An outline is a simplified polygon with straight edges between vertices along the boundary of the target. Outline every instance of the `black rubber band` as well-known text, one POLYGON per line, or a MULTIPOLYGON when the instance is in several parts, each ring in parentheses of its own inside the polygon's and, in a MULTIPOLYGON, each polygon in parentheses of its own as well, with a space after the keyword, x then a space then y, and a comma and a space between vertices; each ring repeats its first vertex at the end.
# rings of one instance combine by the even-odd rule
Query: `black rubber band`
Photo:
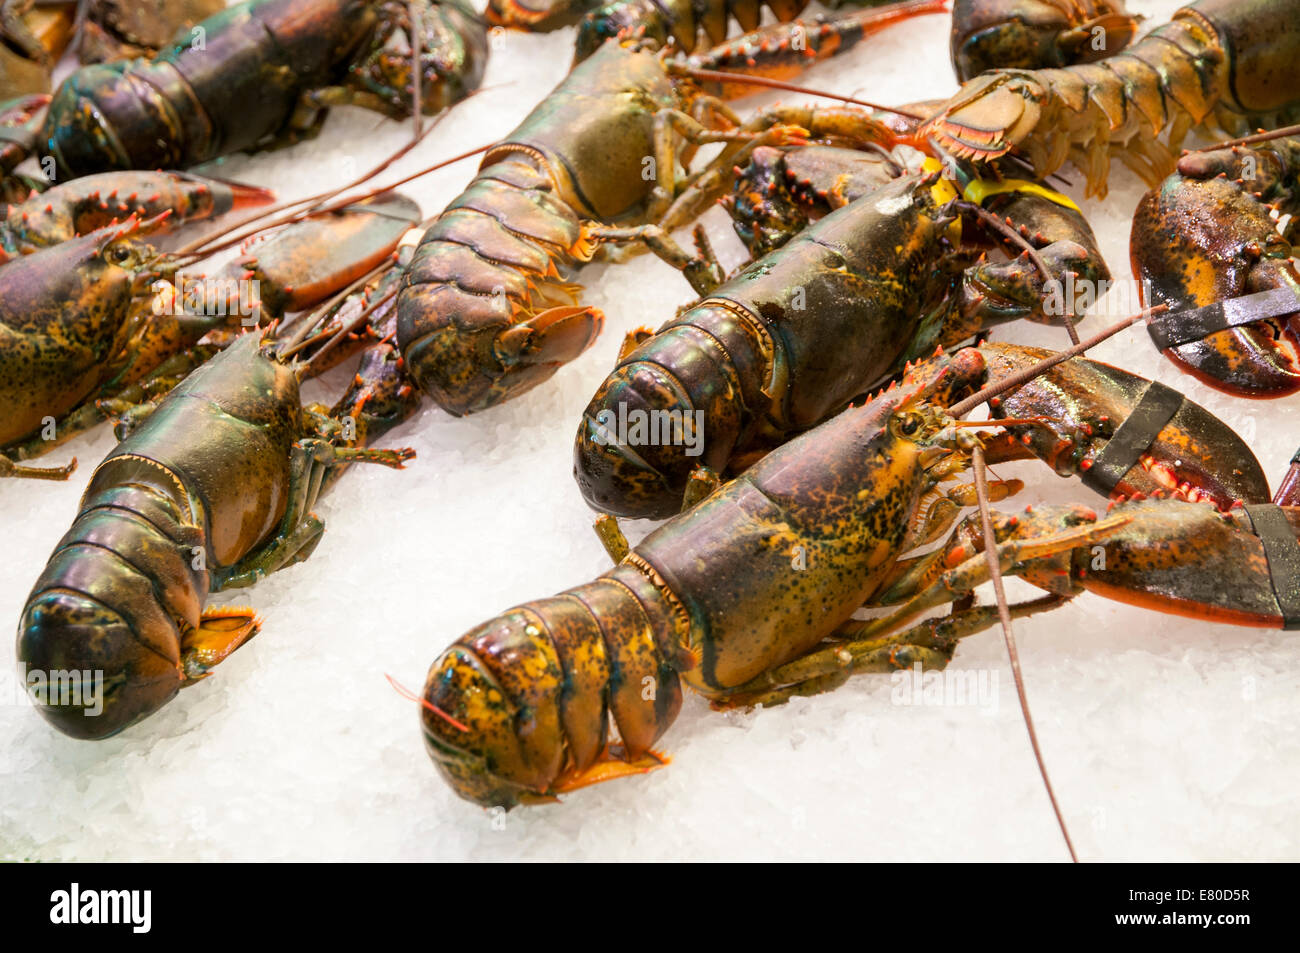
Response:
POLYGON ((1157 348, 1163 350, 1201 340, 1216 332, 1249 324, 1265 319, 1280 317, 1300 310, 1300 295, 1289 288, 1283 287, 1240 297, 1227 299, 1202 307, 1178 311, 1169 311, 1154 315, 1148 319, 1147 330, 1157 348))
POLYGON ((1106 444, 1093 460, 1092 466, 1081 474, 1084 484, 1095 491, 1108 496, 1154 442, 1161 431, 1182 407, 1185 397, 1179 391, 1152 380, 1131 413, 1119 426, 1106 444))
POLYGON ((1283 620, 1283 630, 1300 630, 1300 545, 1282 508, 1271 503, 1248 505, 1244 507, 1255 534, 1262 542, 1271 582, 1283 620))

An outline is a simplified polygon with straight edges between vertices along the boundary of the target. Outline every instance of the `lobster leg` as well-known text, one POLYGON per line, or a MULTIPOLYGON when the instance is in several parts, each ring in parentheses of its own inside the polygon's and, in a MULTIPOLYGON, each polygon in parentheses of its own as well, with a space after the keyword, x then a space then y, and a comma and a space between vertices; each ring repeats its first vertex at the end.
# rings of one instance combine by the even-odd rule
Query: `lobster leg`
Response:
MULTIPOLYGON (((692 146, 720 143, 726 144, 720 154, 705 168, 720 167, 727 168, 734 165, 738 156, 745 155, 756 146, 797 143, 808 133, 802 128, 781 123, 777 111, 765 112, 738 129, 717 129, 709 127, 678 109, 662 109, 655 114, 654 129, 656 187, 652 192, 646 205, 646 218, 672 229, 678 223, 666 221, 666 215, 681 190, 677 181, 677 164, 681 139, 692 146)), ((687 179, 688 185, 703 173, 696 173, 687 179)))
POLYGON ((714 469, 701 465, 695 468, 689 475, 683 497, 683 512, 693 507, 712 493, 721 485, 721 478, 714 469))
MULTIPOLYGON (((997 607, 989 606, 956 611, 949 615, 927 620, 894 635, 828 644, 772 670, 712 703, 715 709, 781 704, 793 697, 805 697, 833 690, 857 674, 890 672, 908 669, 919 663, 926 669, 942 669, 951 661, 958 640, 988 629, 1000 623, 997 607)), ((1058 593, 1009 606, 1012 619, 1025 618, 1042 611, 1057 608, 1071 598, 1058 593)))
POLYGON ((697 227, 695 234, 697 254, 692 256, 679 245, 666 230, 656 224, 624 228, 592 226, 587 234, 594 240, 611 243, 641 244, 668 264, 682 272, 698 295, 707 296, 725 280, 725 273, 713 253, 701 228, 697 227))
MULTIPOLYGON (((988 561, 981 555, 975 554, 941 575, 938 580, 906 602, 892 614, 860 625, 859 637, 875 636, 888 631, 927 610, 953 601, 956 597, 964 595, 991 579, 988 561)), ((1115 516, 1038 538, 1005 540, 998 544, 998 563, 1003 574, 1014 574, 1022 563, 1067 553, 1078 547, 1091 545, 1106 540, 1132 521, 1128 516, 1115 516)), ((965 554, 960 550, 949 551, 949 558, 965 554)))
POLYGON ((630 546, 626 537, 618 523, 617 517, 607 514, 600 514, 595 521, 594 528, 596 533, 607 553, 616 566, 630 553, 630 546))
MULTIPOLYGON (((610 514, 599 514, 594 523, 594 529, 603 547, 616 566, 630 553, 630 545, 618 522, 618 518, 610 514)), ((698 466, 689 476, 683 497, 682 512, 689 510, 716 490, 721 484, 721 478, 714 470, 705 466, 698 466)))
POLYGON ((385 451, 350 448, 338 448, 319 438, 305 438, 294 445, 291 466, 288 503, 277 534, 265 544, 229 568, 213 572, 212 591, 250 586, 271 573, 309 558, 323 533, 324 524, 312 511, 326 470, 331 467, 356 462, 372 462, 397 468, 414 454, 408 450, 385 451))
POLYGON ((59 481, 66 480, 76 468, 76 459, 61 467, 32 467, 15 462, 5 455, 0 454, 0 478, 21 478, 59 481))

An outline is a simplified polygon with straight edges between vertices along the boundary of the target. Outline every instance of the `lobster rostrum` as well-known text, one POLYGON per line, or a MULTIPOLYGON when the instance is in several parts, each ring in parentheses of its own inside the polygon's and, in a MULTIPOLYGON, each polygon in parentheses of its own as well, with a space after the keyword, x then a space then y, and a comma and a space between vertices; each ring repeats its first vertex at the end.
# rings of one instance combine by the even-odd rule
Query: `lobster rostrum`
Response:
MULTIPOLYGON (((699 215, 729 185, 728 172, 752 147, 838 130, 850 138, 878 139, 881 127, 859 116, 849 120, 853 128, 839 129, 845 113, 804 106, 774 107, 743 123, 715 96, 708 94, 648 42, 611 40, 576 68, 506 139, 489 150, 476 177, 431 225, 410 264, 398 304, 398 342, 411 377, 442 407, 457 416, 485 409, 539 384, 592 343, 604 320, 598 311, 578 303, 578 288, 564 277, 595 256, 602 243, 640 243, 683 268, 691 280, 707 286, 717 266, 676 246, 667 233, 699 215), (709 166, 685 178, 679 172, 701 144, 723 142, 723 151, 709 166)), ((878 26, 937 7, 924 0, 879 10, 878 26)), ((789 52, 773 48, 762 54, 762 66, 789 59, 789 52)), ((840 50, 869 30, 856 19, 840 50)))
POLYGON ((969 212, 982 204, 959 199, 956 186, 936 173, 904 175, 855 198, 741 271, 653 334, 643 329, 628 336, 616 367, 587 406, 575 443, 575 476, 588 503, 598 510, 626 516, 662 518, 678 511, 690 474, 700 465, 720 474, 738 473, 768 450, 824 420, 916 358, 960 342, 993 325, 1021 318, 1061 322, 1065 316, 1047 314, 1049 284, 1064 285, 1071 271, 1092 282, 1109 276, 1087 223, 1069 201, 1031 183, 1003 182, 1004 190, 981 196, 978 183, 968 183, 967 195, 985 199, 989 212, 1021 227, 1038 261, 1023 257, 995 263, 980 258, 987 245, 1004 239, 969 212), (691 434, 663 436, 665 420, 691 429, 691 434), (652 429, 625 426, 622 421, 653 422, 652 429))
POLYGON ((164 224, 182 224, 268 203, 275 197, 265 189, 175 172, 123 172, 100 174, 62 183, 10 206, 0 225, 0 263, 119 222, 132 215, 144 220, 167 214, 164 224))
POLYGON ((1248 397, 1280 397, 1300 391, 1300 279, 1293 245, 1294 219, 1280 232, 1276 220, 1300 212, 1300 138, 1285 137, 1265 142, 1184 154, 1176 172, 1141 199, 1134 217, 1130 246, 1133 266, 1146 304, 1167 304, 1171 310, 1153 325, 1153 336, 1172 361, 1212 387, 1248 397), (1243 296, 1276 291, 1282 302, 1263 320, 1252 320, 1247 308, 1240 315, 1250 323, 1198 327, 1186 318, 1188 310, 1223 303, 1230 305, 1243 296))
POLYGON ((1027 69, 1056 68, 1102 59, 1123 49, 1132 39, 1138 19, 1127 14, 1123 3, 1106 0, 954 0, 950 52, 957 78, 963 82, 990 69, 1027 69))
POLYGON ((309 558, 325 527, 312 511, 325 471, 345 463, 368 462, 398 468, 414 454, 408 450, 364 450, 339 445, 340 423, 299 401, 298 367, 278 358, 261 332, 247 333, 187 378, 95 469, 72 527, 57 546, 27 601, 17 634, 17 658, 32 671, 102 671, 103 698, 86 698, 87 693, 41 699, 38 710, 57 729, 76 738, 104 739, 151 714, 187 686, 209 675, 212 668, 256 633, 260 624, 250 609, 203 608, 210 592, 251 585, 271 572, 309 558))
MULTIPOLYGON (((56 91, 45 122, 43 142, 64 178, 117 169, 185 168, 233 152, 292 142, 316 132, 329 105, 355 104, 401 119, 413 112, 411 58, 395 41, 404 32, 413 47, 407 4, 401 0, 247 0, 202 22, 202 47, 184 30, 172 47, 153 59, 85 66, 68 77, 56 91)), ((486 55, 486 35, 482 23, 461 0, 421 0, 421 111, 431 114, 464 98, 480 81, 486 55)))
POLYGON ((971 80, 919 131, 922 139, 931 137, 944 149, 959 157, 988 160, 1019 149, 1042 177, 1055 172, 1068 158, 1085 173, 1089 194, 1104 195, 1111 151, 1154 188, 1172 169, 1179 145, 1194 127, 1212 123, 1234 136, 1250 127, 1281 125, 1300 113, 1300 84, 1295 83, 1297 53, 1300 49, 1300 0, 1202 0, 1179 9, 1169 23, 1158 26, 1126 50, 1099 62, 1054 69, 989 71, 971 80))

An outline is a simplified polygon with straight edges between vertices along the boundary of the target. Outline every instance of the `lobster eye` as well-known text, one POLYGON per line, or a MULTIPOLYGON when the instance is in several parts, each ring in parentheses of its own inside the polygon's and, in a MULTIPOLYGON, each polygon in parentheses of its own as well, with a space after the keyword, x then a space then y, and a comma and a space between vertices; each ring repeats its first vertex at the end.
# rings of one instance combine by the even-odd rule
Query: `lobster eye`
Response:
POLYGON ((127 261, 131 255, 130 249, 123 245, 113 245, 108 248, 106 252, 106 256, 111 263, 117 264, 121 264, 127 261))
POLYGON ((901 418, 898 425, 899 432, 905 436, 913 436, 920 431, 922 425, 922 421, 920 416, 914 413, 909 413, 901 418))

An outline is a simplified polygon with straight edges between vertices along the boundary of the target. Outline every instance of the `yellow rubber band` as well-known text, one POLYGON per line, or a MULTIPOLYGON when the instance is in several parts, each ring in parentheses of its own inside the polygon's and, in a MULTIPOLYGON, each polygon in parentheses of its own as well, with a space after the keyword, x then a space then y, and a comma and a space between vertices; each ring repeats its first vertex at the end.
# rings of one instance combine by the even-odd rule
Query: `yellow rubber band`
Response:
POLYGON ((1069 197, 1032 181, 1013 179, 998 181, 975 179, 963 190, 963 198, 981 205, 992 195, 1010 192, 1022 192, 1036 195, 1081 214, 1081 209, 1069 197))
MULTIPOLYGON (((1030 180, 1008 179, 1001 181, 974 179, 960 193, 962 198, 981 205, 989 198, 995 195, 1010 192, 1023 192, 1040 196, 1052 202, 1083 214, 1077 204, 1067 196, 1030 180)), ((959 197, 956 188, 948 178, 943 177, 932 188, 932 194, 938 205, 959 197)), ((929 173, 945 170, 942 163, 936 159, 927 157, 922 164, 922 172, 929 173)))

